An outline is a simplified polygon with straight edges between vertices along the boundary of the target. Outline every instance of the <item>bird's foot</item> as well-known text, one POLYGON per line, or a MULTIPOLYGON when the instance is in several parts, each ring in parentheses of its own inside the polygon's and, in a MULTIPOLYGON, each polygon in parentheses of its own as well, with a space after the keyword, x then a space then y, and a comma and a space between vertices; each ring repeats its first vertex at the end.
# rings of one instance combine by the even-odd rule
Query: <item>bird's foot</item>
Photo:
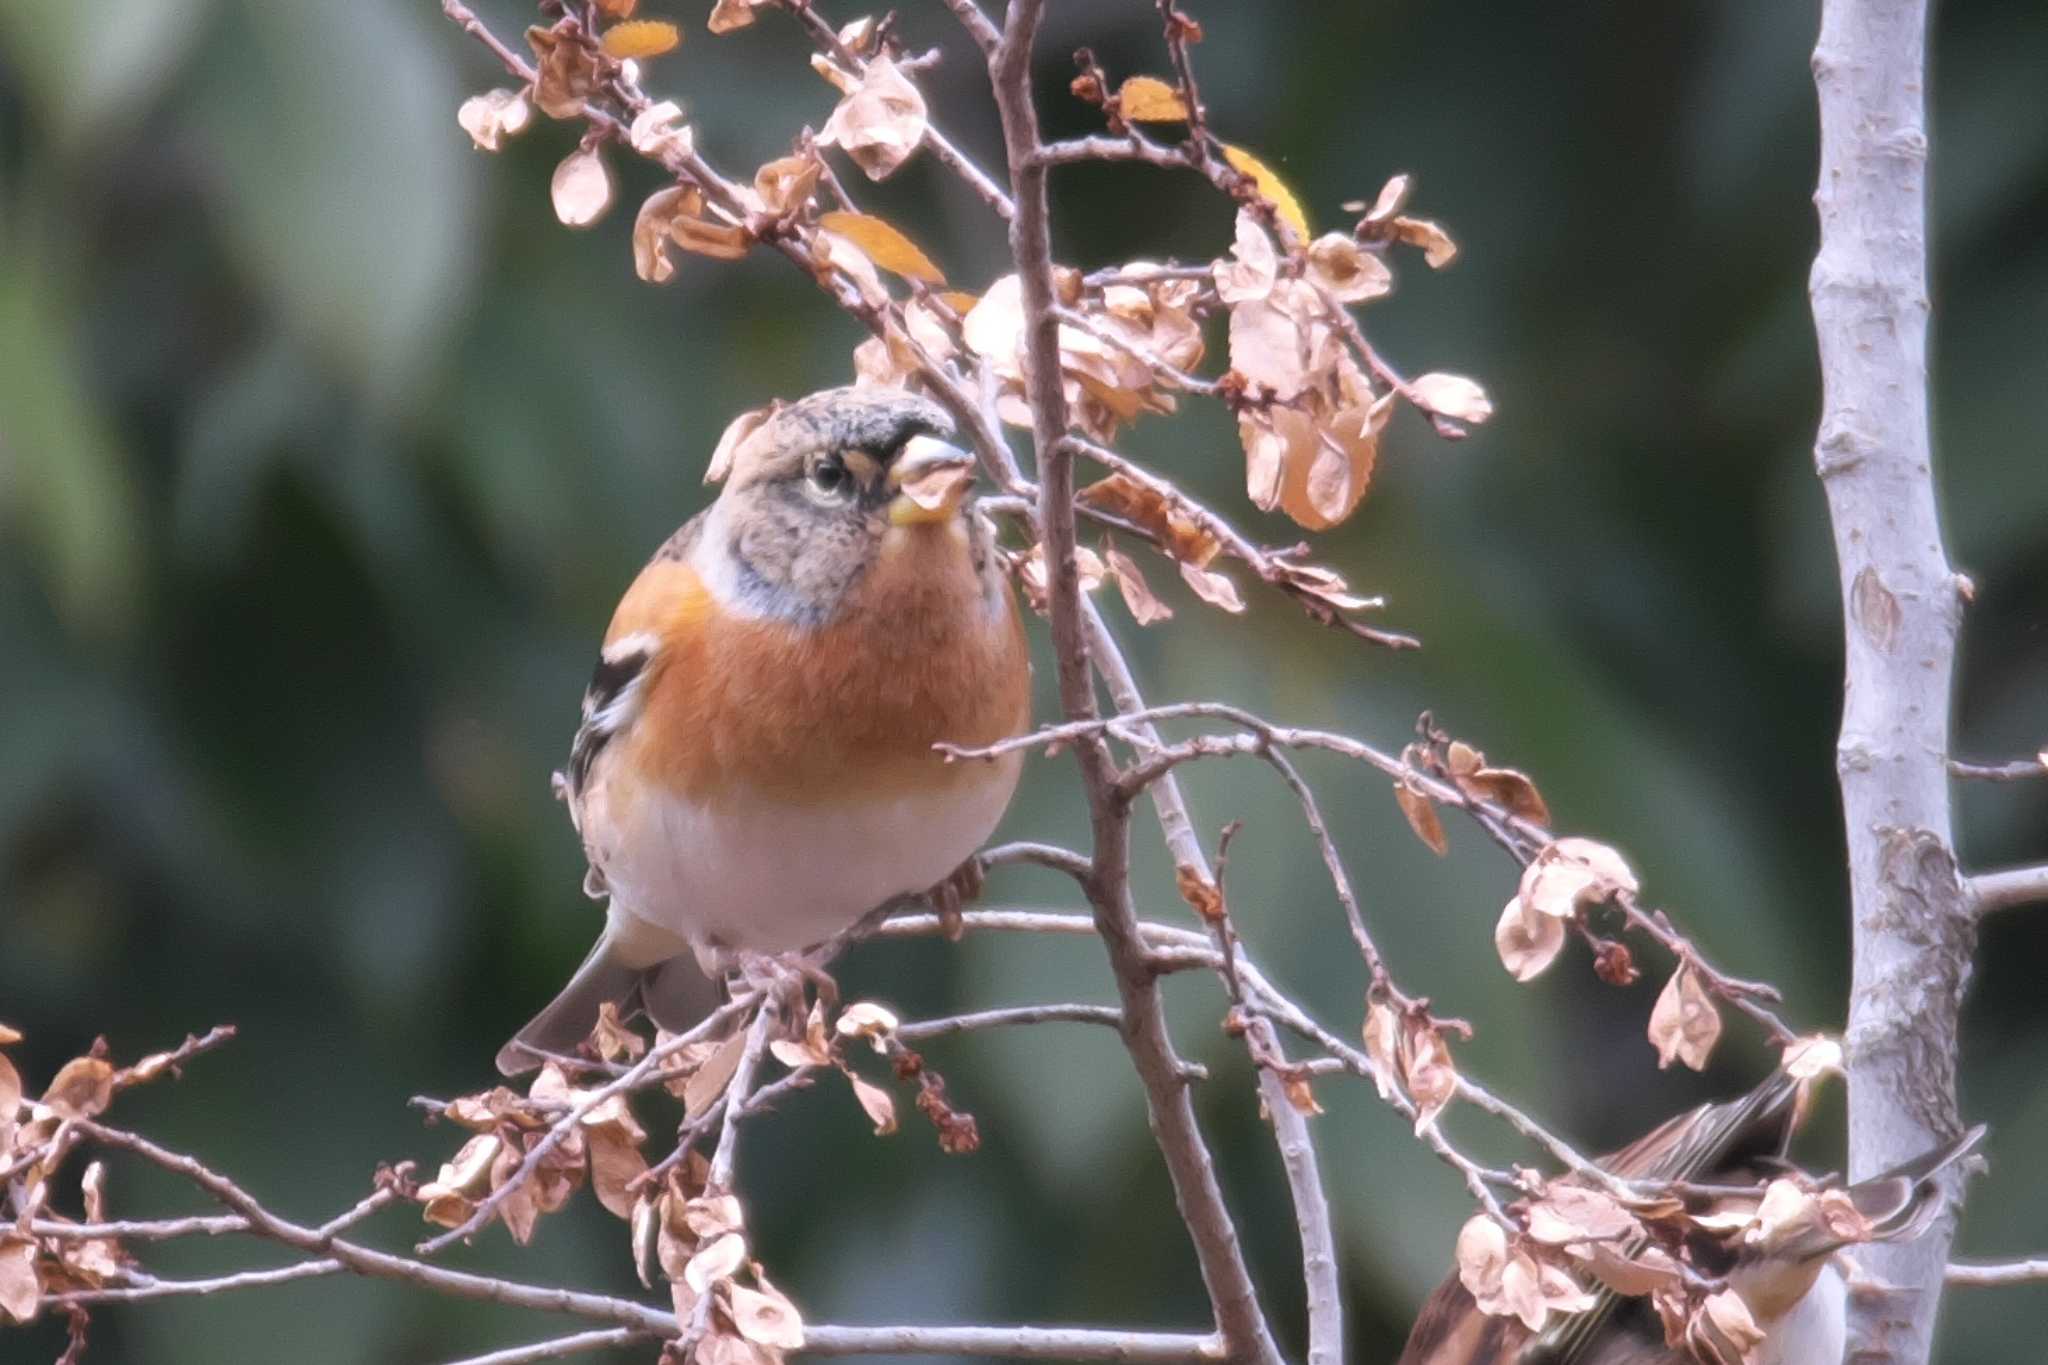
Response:
POLYGON ((931 888, 925 895, 939 919, 942 930, 948 941, 958 942, 964 933, 963 908, 979 898, 986 884, 986 865, 978 854, 970 857, 946 878, 931 888))

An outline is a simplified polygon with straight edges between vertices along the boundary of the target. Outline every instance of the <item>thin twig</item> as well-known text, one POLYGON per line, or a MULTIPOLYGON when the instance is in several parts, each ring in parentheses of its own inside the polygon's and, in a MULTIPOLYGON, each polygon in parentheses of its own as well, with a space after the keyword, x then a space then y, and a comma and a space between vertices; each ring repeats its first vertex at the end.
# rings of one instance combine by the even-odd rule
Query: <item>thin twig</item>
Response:
POLYGON ((593 1351, 627 1346, 636 1342, 653 1339, 655 1334, 631 1328, 609 1328, 572 1334, 537 1343, 490 1352, 453 1361, 448 1365, 529 1365, 533 1362, 559 1359, 593 1351))
POLYGON ((1951 776, 1962 779, 1996 782, 2012 782, 2048 778, 2048 749, 2041 754, 2031 758, 1999 763, 1983 764, 1954 759, 1949 761, 1948 770, 1951 776))
POLYGON ((1119 1028, 1122 1023, 1122 1013, 1117 1007, 1074 1003, 1062 1003, 998 1008, 928 1020, 901 1023, 895 1031, 896 1036, 906 1042, 917 1042, 992 1028, 1033 1025, 1051 1022, 1080 1022, 1119 1028))

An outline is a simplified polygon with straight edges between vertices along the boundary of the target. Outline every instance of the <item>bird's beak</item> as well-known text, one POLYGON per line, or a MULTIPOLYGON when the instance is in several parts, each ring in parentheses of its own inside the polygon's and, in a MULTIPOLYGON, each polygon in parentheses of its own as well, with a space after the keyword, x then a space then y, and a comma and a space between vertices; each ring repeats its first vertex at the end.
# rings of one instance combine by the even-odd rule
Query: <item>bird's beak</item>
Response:
POLYGON ((926 434, 911 437, 888 470, 888 485, 897 492, 888 509, 889 523, 899 526, 947 522, 954 516, 973 483, 974 456, 926 434))

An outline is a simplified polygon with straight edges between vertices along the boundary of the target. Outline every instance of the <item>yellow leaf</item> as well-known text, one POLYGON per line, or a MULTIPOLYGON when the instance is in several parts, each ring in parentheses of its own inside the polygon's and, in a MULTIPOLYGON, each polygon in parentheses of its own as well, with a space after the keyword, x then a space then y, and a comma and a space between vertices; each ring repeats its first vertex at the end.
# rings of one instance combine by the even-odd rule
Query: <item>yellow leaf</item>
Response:
MULTIPOLYGON (((977 296, 963 291, 943 291, 937 296, 963 318, 972 311, 978 301, 977 296)), ((2048 768, 2048 751, 2044 751, 2043 766, 2048 768)))
POLYGON ((675 24, 658 20, 635 20, 617 24, 605 31, 601 38, 601 46, 606 55, 618 60, 651 58, 672 50, 681 42, 682 34, 675 24))
POLYGON ((1136 122, 1163 122, 1186 121, 1190 113, 1179 92, 1162 80, 1149 76, 1134 76, 1125 80, 1118 93, 1118 108, 1123 118, 1136 122))
POLYGON ((944 284, 944 276, 937 266, 901 231, 883 219, 860 213, 836 211, 822 214, 818 221, 822 228, 846 238, 868 255, 875 264, 901 276, 928 284, 944 284))
POLYGON ((1226 144, 1223 149, 1225 158, 1232 167, 1250 178, 1261 195, 1271 203, 1281 218, 1306 242, 1311 236, 1307 220, 1297 198, 1273 170, 1244 149, 1226 144))

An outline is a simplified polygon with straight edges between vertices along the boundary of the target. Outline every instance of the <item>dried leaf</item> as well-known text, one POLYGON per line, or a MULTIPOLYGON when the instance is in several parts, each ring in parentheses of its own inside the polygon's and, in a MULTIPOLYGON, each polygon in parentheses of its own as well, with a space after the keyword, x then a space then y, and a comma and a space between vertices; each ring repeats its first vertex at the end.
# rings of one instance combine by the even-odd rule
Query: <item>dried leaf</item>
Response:
POLYGON ((1724 1289, 1708 1297, 1687 1323, 1685 1343, 1696 1359, 1710 1365, 1746 1365, 1755 1360, 1755 1349, 1765 1341, 1765 1334, 1755 1321, 1746 1303, 1734 1289, 1724 1289))
POLYGON ((1223 574, 1198 567, 1192 563, 1182 562, 1179 566, 1184 581, 1203 600, 1228 612, 1241 614, 1245 609, 1245 604, 1235 584, 1223 574))
POLYGON ((92 1118, 104 1111, 112 1099, 113 1068, 106 1060, 96 1057, 86 1056, 73 1059, 60 1069, 42 1098, 42 1103, 62 1119, 92 1118))
POLYGON ((807 204, 822 174, 822 166, 813 149, 806 147, 801 153, 771 160, 756 170, 752 188, 763 212, 779 218, 794 214, 807 204))
POLYGON ((1325 1112, 1314 1097, 1310 1074, 1300 1071, 1290 1071, 1281 1075, 1283 1092, 1290 1106, 1303 1115, 1312 1117, 1321 1115, 1325 1112))
POLYGON ((1271 292, 1278 277, 1278 256, 1270 236, 1253 212, 1241 208, 1235 218, 1235 239, 1229 259, 1216 261, 1211 268, 1218 295, 1225 303, 1234 304, 1264 299, 1271 292))
POLYGON ((793 1304, 777 1290, 758 1291, 734 1283, 727 1286, 727 1308, 735 1329, 747 1341, 779 1350, 796 1350, 802 1348, 805 1340, 803 1322, 793 1304))
POLYGON ((1649 1019, 1648 1036, 1658 1053, 1660 1070, 1676 1059, 1695 1070, 1703 1070, 1722 1030, 1722 1021, 1712 998, 1702 986, 1689 960, 1682 962, 1660 994, 1649 1019))
MULTIPOLYGON (((1590 839, 1568 836, 1544 846, 1524 870, 1517 894, 1530 911, 1565 919, 1572 918, 1581 907, 1601 903, 1623 893, 1634 894, 1639 888, 1636 877, 1621 856, 1609 846, 1590 839)), ((1454 773, 1461 786, 1475 775, 1454 773)), ((1482 769, 1478 771, 1510 771, 1482 769)))
POLYGON ((1295 231, 1303 242, 1308 241, 1311 235, 1306 218, 1296 197, 1274 171, 1243 148, 1226 144, 1223 148, 1224 159, 1235 169, 1250 178, 1258 192, 1272 205, 1279 217, 1295 231))
POLYGON ((559 162, 551 181, 551 198, 558 218, 566 227, 587 227, 598 221, 609 207, 613 196, 613 180, 605 163, 596 148, 580 148, 559 162))
POLYGON ((9 1319, 17 1323, 27 1323, 36 1316, 41 1291, 35 1268, 35 1243, 28 1238, 12 1233, 0 1237, 0 1318, 9 1319))
POLYGON ((773 4, 776 0, 717 0, 706 24, 707 29, 711 34, 720 35, 750 26, 756 19, 756 10, 773 4))
POLYGON ((1390 1100, 1397 1092, 1401 1080, 1400 1061, 1400 1016, 1390 1005, 1382 1001, 1374 1001, 1369 1005, 1361 1033, 1368 1055, 1375 1067, 1374 1079, 1381 1100, 1390 1100))
POLYGON ((636 275, 644 281, 657 284, 666 282, 674 274, 674 265, 667 251, 672 241, 669 225, 685 192, 682 187, 672 186, 655 192, 644 202, 636 215, 632 236, 636 275))
POLYGON ((682 31, 673 23, 657 20, 638 20, 616 24, 602 33, 600 45, 605 54, 616 60, 642 60, 666 54, 682 42, 682 31))
POLYGON ((646 1039, 625 1025, 620 1018, 617 1003, 606 1001, 600 1008, 597 1022, 590 1036, 590 1041, 600 1057, 610 1061, 635 1061, 644 1054, 647 1046, 646 1039))
POLYGON ((1392 288, 1392 273, 1379 257, 1367 251, 1350 235, 1332 232, 1318 238, 1307 247, 1308 276, 1342 302, 1358 302, 1386 295, 1392 288))
POLYGON ((1529 1236, 1539 1242, 1554 1245, 1594 1241, 1611 1241, 1640 1232, 1642 1226, 1617 1200, 1599 1191, 1574 1184, 1559 1183, 1550 1186, 1542 1198, 1531 1203, 1527 1212, 1526 1225, 1529 1236))
POLYGON ((1400 241, 1423 250, 1426 263, 1431 269, 1441 269, 1456 257, 1459 248, 1441 227, 1433 221, 1403 217, 1393 219, 1392 227, 1393 235, 1400 241))
POLYGON ((1406 1087, 1417 1108, 1414 1128, 1418 1135, 1432 1127, 1456 1092, 1458 1078, 1446 1044, 1438 1030, 1421 1017, 1412 1014, 1404 1020, 1402 1064, 1406 1087))
POLYGON ((1276 430, 1287 439, 1279 498, 1280 508, 1305 529, 1323 531, 1348 518, 1366 495, 1376 463, 1378 438, 1392 410, 1390 398, 1365 409, 1347 408, 1318 423, 1292 409, 1277 415, 1276 430))
POLYGON ((1368 223, 1384 222, 1398 212, 1405 203, 1412 189, 1412 177, 1405 172, 1392 177, 1383 185, 1371 207, 1363 215, 1368 223))
POLYGON ((1538 825, 1548 826, 1551 817, 1546 803, 1530 778, 1523 772, 1510 768, 1483 766, 1457 777, 1457 784, 1467 796, 1491 802, 1503 808, 1511 815, 1538 825))
POLYGON ((417 1193, 425 1221, 447 1228, 461 1227, 473 1211, 475 1202, 491 1188, 491 1172, 505 1145, 496 1134, 487 1133, 471 1137, 451 1160, 442 1164, 435 1180, 422 1184, 417 1193))
POLYGON ((629 1184, 648 1170, 648 1163, 625 1129, 615 1124, 587 1129, 586 1134, 591 1185, 599 1201, 608 1211, 623 1219, 631 1217, 636 1199, 628 1190, 629 1184))
POLYGON ((739 225, 715 221, 703 215, 703 202, 698 190, 687 189, 678 205, 678 211, 667 223, 669 239, 685 250, 719 260, 733 261, 744 258, 753 242, 747 230, 739 225))
POLYGON ((1447 839, 1433 802, 1426 796, 1411 789, 1404 782, 1392 784, 1396 801, 1414 835, 1438 856, 1445 856, 1448 851, 1447 839))
POLYGON ((1493 406, 1482 386, 1468 377, 1442 372, 1430 372, 1410 381, 1408 387, 1413 400, 1427 411, 1458 421, 1476 424, 1483 423, 1493 415, 1493 406))
POLYGON ((865 214, 835 211, 822 214, 818 220, 820 227, 849 239, 880 267, 903 277, 934 285, 945 283, 943 273, 918 246, 893 225, 880 218, 865 214))
POLYGON ((859 1038, 867 1040, 876 1053, 886 1053, 888 1041, 899 1026, 899 1020, 893 1012, 874 1002, 862 1001, 847 1006, 841 1013, 835 1023, 835 1032, 842 1038, 859 1038))
POLYGON ((682 109, 675 102, 664 100, 647 106, 633 119, 628 136, 630 145, 641 154, 666 162, 672 157, 687 156, 694 150, 694 133, 683 121, 682 109))
POLYGON ((901 166, 924 139, 928 114, 922 95, 886 54, 871 61, 855 85, 834 109, 816 140, 821 145, 839 145, 872 180, 883 180, 901 166))
POLYGON ((736 1033, 721 1044, 686 1081, 682 1097, 687 1117, 699 1118, 724 1091, 738 1065, 745 1048, 745 1035, 736 1033))
POLYGON ((465 100, 458 110, 458 123, 471 137, 478 150, 494 152, 500 150, 506 137, 516 135, 529 124, 532 110, 524 91, 496 88, 465 100))
POLYGON ((1205 922, 1218 923, 1225 917, 1226 911, 1221 891, 1203 869, 1191 863, 1181 863, 1176 865, 1176 887, 1181 896, 1205 922))
POLYGON ((1120 472, 1078 490, 1076 497, 1081 504, 1121 518, 1151 532, 1172 557, 1205 568, 1220 550, 1220 542, 1185 510, 1180 502, 1159 489, 1120 472))
POLYGON ((744 412, 733 419, 724 430, 715 448, 704 475, 704 482, 708 484, 723 481, 729 474, 738 450, 766 426, 780 412, 782 405, 779 399, 765 407, 744 412))
POLYGON ((888 1092, 855 1074, 847 1073, 847 1077, 857 1100, 874 1126, 875 1136, 888 1136, 896 1131, 897 1123, 893 1099, 888 1092))
POLYGON ((1603 1284, 1624 1296, 1635 1297, 1673 1288, 1682 1282, 1682 1270, 1669 1255, 1656 1247, 1642 1247, 1627 1257, 1611 1246, 1595 1245, 1588 1248, 1581 1261, 1585 1269, 1603 1284))
POLYGON ((1115 580, 1126 606, 1136 623, 1142 627, 1172 618, 1172 610, 1152 593, 1137 564, 1121 551, 1111 546, 1105 546, 1103 556, 1109 575, 1115 580))
POLYGON ((1565 945, 1567 934, 1564 920, 1551 915, 1529 910, 1519 895, 1508 901, 1496 926, 1495 943, 1502 964, 1518 982, 1526 982, 1538 976, 1552 964, 1565 945))
POLYGON ((598 89, 604 79, 597 56, 576 36, 569 36, 552 29, 533 26, 526 31, 527 41, 537 57, 537 73, 532 99, 542 112, 555 119, 578 118, 583 112, 586 98, 598 89))
POLYGON ((1124 119, 1134 122, 1179 122, 1188 120, 1189 110, 1178 90, 1166 82, 1155 77, 1139 75, 1127 78, 1120 87, 1117 96, 1118 111, 1124 119))
POLYGON ((1509 1257, 1506 1231, 1488 1215, 1478 1214, 1471 1217, 1461 1228, 1455 1247, 1455 1261, 1461 1283, 1477 1302, 1498 1298, 1509 1257))

